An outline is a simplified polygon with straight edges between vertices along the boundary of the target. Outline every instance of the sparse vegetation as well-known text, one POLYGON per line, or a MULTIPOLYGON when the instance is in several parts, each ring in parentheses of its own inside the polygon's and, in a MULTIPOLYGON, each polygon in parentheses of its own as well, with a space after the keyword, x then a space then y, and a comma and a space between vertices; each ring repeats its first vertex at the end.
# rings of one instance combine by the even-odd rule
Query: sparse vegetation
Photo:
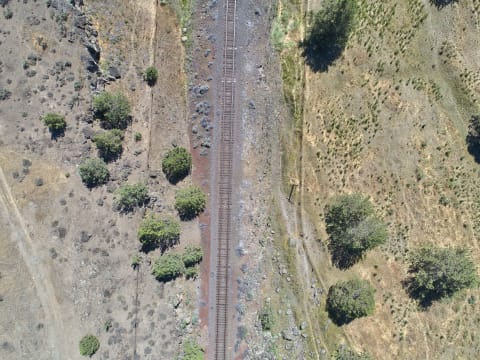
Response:
POLYGON ((180 255, 176 254, 164 254, 155 260, 153 267, 153 273, 157 280, 162 281, 170 281, 183 274, 185 270, 184 264, 182 260, 180 255))
POLYGON ((263 306, 259 313, 259 317, 261 325, 263 331, 271 331, 274 325, 274 317, 271 305, 268 303, 263 306))
POLYGON ((345 282, 340 282, 330 287, 327 298, 326 307, 330 318, 338 325, 346 324, 358 318, 367 316, 373 313, 375 306, 375 300, 374 298, 375 290, 372 286, 369 281, 357 279, 353 279, 345 282))
POLYGON ((203 251, 201 247, 193 246, 187 246, 185 249, 184 253, 182 255, 182 262, 183 260, 185 266, 187 267, 191 267, 196 265, 197 264, 202 261, 203 255, 203 251))
POLYGON ((177 191, 175 198, 175 207, 178 212, 181 219, 184 220, 188 220, 194 218, 204 210, 206 203, 206 196, 202 190, 197 186, 191 186, 177 191))
POLYGON ((96 135, 93 139, 94 142, 99 151, 99 156, 105 161, 111 161, 117 159, 121 154, 123 150, 122 142, 123 138, 123 134, 121 130, 117 129, 113 129, 96 135))
POLYGON ((162 161, 162 170, 166 176, 169 181, 174 184, 178 182, 187 176, 190 172, 191 167, 192 163, 192 159, 190 154, 185 148, 181 147, 174 147, 173 149, 169 150, 165 156, 162 161))
POLYGON ((86 335, 80 340, 79 344, 80 354, 83 356, 88 356, 90 357, 95 354, 98 350, 100 346, 100 344, 97 338, 93 335, 86 335))
POLYGON ((57 135, 63 133, 66 127, 66 124, 65 117, 57 114, 52 113, 48 113, 42 117, 43 123, 44 121, 45 126, 47 126, 52 135, 57 135))
POLYGON ((94 98, 93 105, 95 113, 100 119, 104 127, 108 129, 125 129, 130 121, 130 112, 131 110, 129 102, 126 96, 119 92, 103 92, 94 98))
POLYGON ((156 84, 158 77, 158 70, 153 66, 151 66, 147 68, 144 73, 144 79, 148 84, 149 86, 153 86, 156 84))
POLYGON ((365 252, 385 242, 387 237, 386 225, 374 215, 374 210, 372 205, 368 199, 358 194, 344 195, 335 198, 331 204, 327 205, 325 218, 326 224, 326 230, 330 237, 329 247, 332 252, 332 257, 335 264, 341 268, 347 268, 362 258, 365 252))
POLYGON ((138 142, 142 140, 142 134, 138 132, 135 132, 134 137, 135 142, 138 142))
POLYGON ((109 178, 109 172, 106 164, 103 160, 96 158, 87 158, 79 167, 79 174, 83 182, 86 186, 91 188, 97 186, 101 185, 107 182, 109 178))
POLYGON ((354 351, 346 346, 343 345, 338 347, 332 356, 332 360, 372 360, 372 357, 367 353, 361 352, 363 353, 358 353, 354 351))
POLYGON ((451 296, 455 293, 463 289, 471 287, 478 283, 477 271, 475 265, 471 259, 469 254, 465 249, 455 248, 442 248, 430 246, 421 248, 412 254, 410 260, 411 262, 409 270, 411 277, 407 282, 409 291, 412 296, 420 301, 422 305, 426 306, 430 305, 432 301, 451 296))
POLYGON ((118 188, 115 192, 115 199, 114 203, 119 210, 128 212, 133 210, 137 207, 143 206, 149 199, 148 189, 146 185, 142 183, 138 183, 136 184, 125 184, 118 188))
POLYGON ((178 222, 171 217, 157 218, 153 216, 148 216, 143 221, 139 228, 138 235, 140 241, 147 250, 158 246, 163 251, 177 244, 180 236, 180 226, 178 222))
POLYGON ((131 261, 130 263, 131 267, 135 270, 136 269, 140 266, 141 260, 141 258, 139 254, 135 254, 131 257, 131 261))

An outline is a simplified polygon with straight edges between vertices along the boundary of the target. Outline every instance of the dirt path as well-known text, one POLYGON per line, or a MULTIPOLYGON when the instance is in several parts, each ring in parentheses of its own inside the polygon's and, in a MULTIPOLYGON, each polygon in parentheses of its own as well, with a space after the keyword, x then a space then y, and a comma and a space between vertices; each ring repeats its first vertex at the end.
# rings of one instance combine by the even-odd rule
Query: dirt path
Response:
POLYGON ((49 271, 38 256, 38 252, 15 202, 6 179, 2 168, 0 166, 0 201, 3 210, 11 225, 12 237, 12 241, 16 242, 20 253, 30 273, 35 286, 37 295, 43 308, 49 335, 49 340, 52 359, 64 360, 69 358, 65 353, 63 323, 61 317, 61 312, 49 275, 49 271))

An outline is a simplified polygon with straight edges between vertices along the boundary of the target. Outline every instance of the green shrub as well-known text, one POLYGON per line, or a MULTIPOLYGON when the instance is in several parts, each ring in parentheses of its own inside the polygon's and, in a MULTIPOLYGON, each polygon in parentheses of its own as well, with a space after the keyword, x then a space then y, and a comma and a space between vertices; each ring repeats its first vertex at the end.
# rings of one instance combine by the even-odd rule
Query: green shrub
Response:
POLYGON ((132 255, 130 264, 133 269, 135 269, 140 266, 141 260, 141 258, 139 254, 135 254, 133 255, 132 255))
POLYGON ((121 130, 117 129, 113 129, 96 135, 93 139, 97 148, 99 151, 99 156, 106 161, 116 160, 121 154, 123 150, 122 142, 123 138, 123 134, 121 130))
POLYGON ((168 217, 162 218, 158 218, 151 216, 145 218, 140 226, 138 233, 139 239, 146 249, 157 247, 160 247, 162 251, 177 244, 180 237, 180 226, 178 222, 172 218, 168 217))
POLYGON ((332 356, 332 360, 372 360, 371 356, 367 353, 358 353, 343 345, 338 347, 332 356))
POLYGON ((273 312, 270 304, 265 304, 261 310, 260 309, 259 317, 263 331, 268 331, 272 330, 274 323, 274 321, 273 312))
POLYGON ((115 199, 114 203, 117 208, 122 211, 132 211, 136 207, 140 207, 144 205, 149 199, 148 189, 146 185, 142 183, 135 184, 125 184, 119 187, 115 192, 115 199))
POLYGON ((183 360, 204 360, 205 356, 204 351, 195 340, 188 340, 184 342, 183 355, 181 358, 183 360))
POLYGON ((66 126, 66 122, 64 117, 60 115, 52 113, 48 113, 44 115, 42 119, 44 123, 52 134, 57 134, 61 133, 65 130, 66 126))
POLYGON ((326 229, 329 236, 329 247, 332 253, 332 258, 335 265, 341 268, 346 268, 352 265, 364 256, 365 252, 385 242, 388 234, 385 224, 375 216, 373 207, 368 199, 358 194, 344 195, 335 198, 333 202, 326 207, 325 213, 326 229))
POLYGON ((193 280, 197 278, 198 276, 198 267, 196 266, 192 266, 185 269, 185 277, 188 279, 193 279, 193 280))
POLYGON ((153 273, 157 280, 162 281, 169 281, 174 279, 184 273, 185 269, 183 262, 181 258, 178 254, 164 254, 155 260, 153 267, 153 273))
POLYGON ((93 107, 96 114, 101 120, 104 127, 110 129, 125 129, 130 121, 130 112, 131 110, 129 102, 126 96, 119 92, 109 93, 111 92, 103 92, 94 98, 93 107))
POLYGON ((192 159, 190 154, 185 148, 181 147, 174 147, 173 149, 169 150, 165 156, 162 161, 162 170, 166 176, 169 181, 174 184, 186 177, 190 172, 191 167, 192 163, 192 159))
POLYGON ((104 161, 100 159, 96 158, 87 158, 79 167, 79 173, 82 180, 86 186, 91 188, 105 183, 109 180, 109 172, 107 167, 104 161))
POLYGON ((80 354, 83 356, 88 356, 90 357, 97 352, 100 346, 100 344, 97 338, 93 335, 86 335, 80 340, 79 344, 80 354))
POLYGON ((181 219, 186 221, 195 217, 204 210, 206 203, 206 196, 202 190, 197 186, 190 186, 188 187, 177 191, 175 198, 175 207, 178 212, 181 219))
POLYGON ((464 249, 454 248, 442 248, 430 246, 419 249, 410 256, 411 263, 409 270, 412 276, 407 282, 410 294, 419 300, 422 305, 426 306, 430 305, 432 301, 450 296, 463 289, 471 287, 478 283, 478 279, 476 267, 471 259, 468 251, 464 249))
POLYGON ((136 142, 140 142, 138 141, 142 140, 142 134, 138 132, 135 132, 134 137, 134 139, 136 142))
POLYGON ((340 282, 330 287, 329 290, 326 303, 329 316, 335 324, 340 325, 346 324, 357 318, 367 316, 372 314, 375 308, 375 302, 374 298, 375 290, 372 286, 369 281, 357 279, 353 279, 345 282, 340 282))
POLYGON ((158 76, 158 70, 153 66, 151 66, 147 68, 144 73, 144 80, 149 84, 147 85, 153 86, 157 82, 158 76))
POLYGON ((188 245, 185 249, 184 253, 182 255, 182 260, 184 263, 186 267, 190 267, 200 263, 203 257, 203 251, 201 247, 189 246, 188 245))

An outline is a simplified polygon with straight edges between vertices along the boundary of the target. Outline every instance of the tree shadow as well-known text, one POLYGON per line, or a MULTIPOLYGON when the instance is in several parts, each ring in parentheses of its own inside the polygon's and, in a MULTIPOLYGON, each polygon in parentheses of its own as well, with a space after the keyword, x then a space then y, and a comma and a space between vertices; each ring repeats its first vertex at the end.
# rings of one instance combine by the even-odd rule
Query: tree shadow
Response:
POLYGON ((436 7, 438 8, 436 9, 441 9, 447 6, 456 2, 458 2, 458 0, 430 0, 430 3, 436 7))
POLYGON ((65 135, 65 130, 63 129, 59 129, 61 130, 50 130, 51 140, 53 140, 57 141, 58 139, 58 138, 66 136, 65 135))
POLYGON ((423 310, 427 310, 431 306, 434 301, 441 299, 440 295, 433 292, 426 292, 421 289, 413 287, 414 282, 413 281, 413 277, 409 277, 401 282, 403 287, 411 298, 417 301, 419 306, 423 310))
POLYGON ((480 115, 473 115, 471 118, 470 129, 469 127, 469 132, 466 137, 467 150, 474 158, 477 163, 480 163, 480 135, 478 131, 480 128, 480 115))
POLYGON ((346 270, 350 268, 357 263, 363 258, 363 253, 354 253, 347 251, 341 246, 337 246, 329 245, 328 247, 330 252, 333 265, 341 270, 346 270))
POLYGON ((329 67, 340 57, 343 51, 343 47, 335 46, 335 44, 329 44, 328 43, 318 44, 313 38, 308 38, 303 41, 299 44, 303 50, 301 55, 305 58, 306 64, 310 67, 313 72, 327 72, 329 67))

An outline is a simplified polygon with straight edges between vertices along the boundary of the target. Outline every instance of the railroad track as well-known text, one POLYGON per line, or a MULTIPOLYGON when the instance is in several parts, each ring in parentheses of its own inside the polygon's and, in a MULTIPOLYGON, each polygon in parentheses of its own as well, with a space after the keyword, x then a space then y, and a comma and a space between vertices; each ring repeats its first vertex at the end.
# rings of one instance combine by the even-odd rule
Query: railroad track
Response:
POLYGON ((222 111, 218 144, 217 172, 217 202, 218 206, 217 227, 216 279, 215 284, 215 321, 213 359, 218 360, 225 360, 229 358, 229 329, 230 287, 230 261, 232 242, 232 200, 233 184, 232 180, 234 141, 235 113, 235 32, 236 0, 225 0, 225 35, 224 42, 222 111))

